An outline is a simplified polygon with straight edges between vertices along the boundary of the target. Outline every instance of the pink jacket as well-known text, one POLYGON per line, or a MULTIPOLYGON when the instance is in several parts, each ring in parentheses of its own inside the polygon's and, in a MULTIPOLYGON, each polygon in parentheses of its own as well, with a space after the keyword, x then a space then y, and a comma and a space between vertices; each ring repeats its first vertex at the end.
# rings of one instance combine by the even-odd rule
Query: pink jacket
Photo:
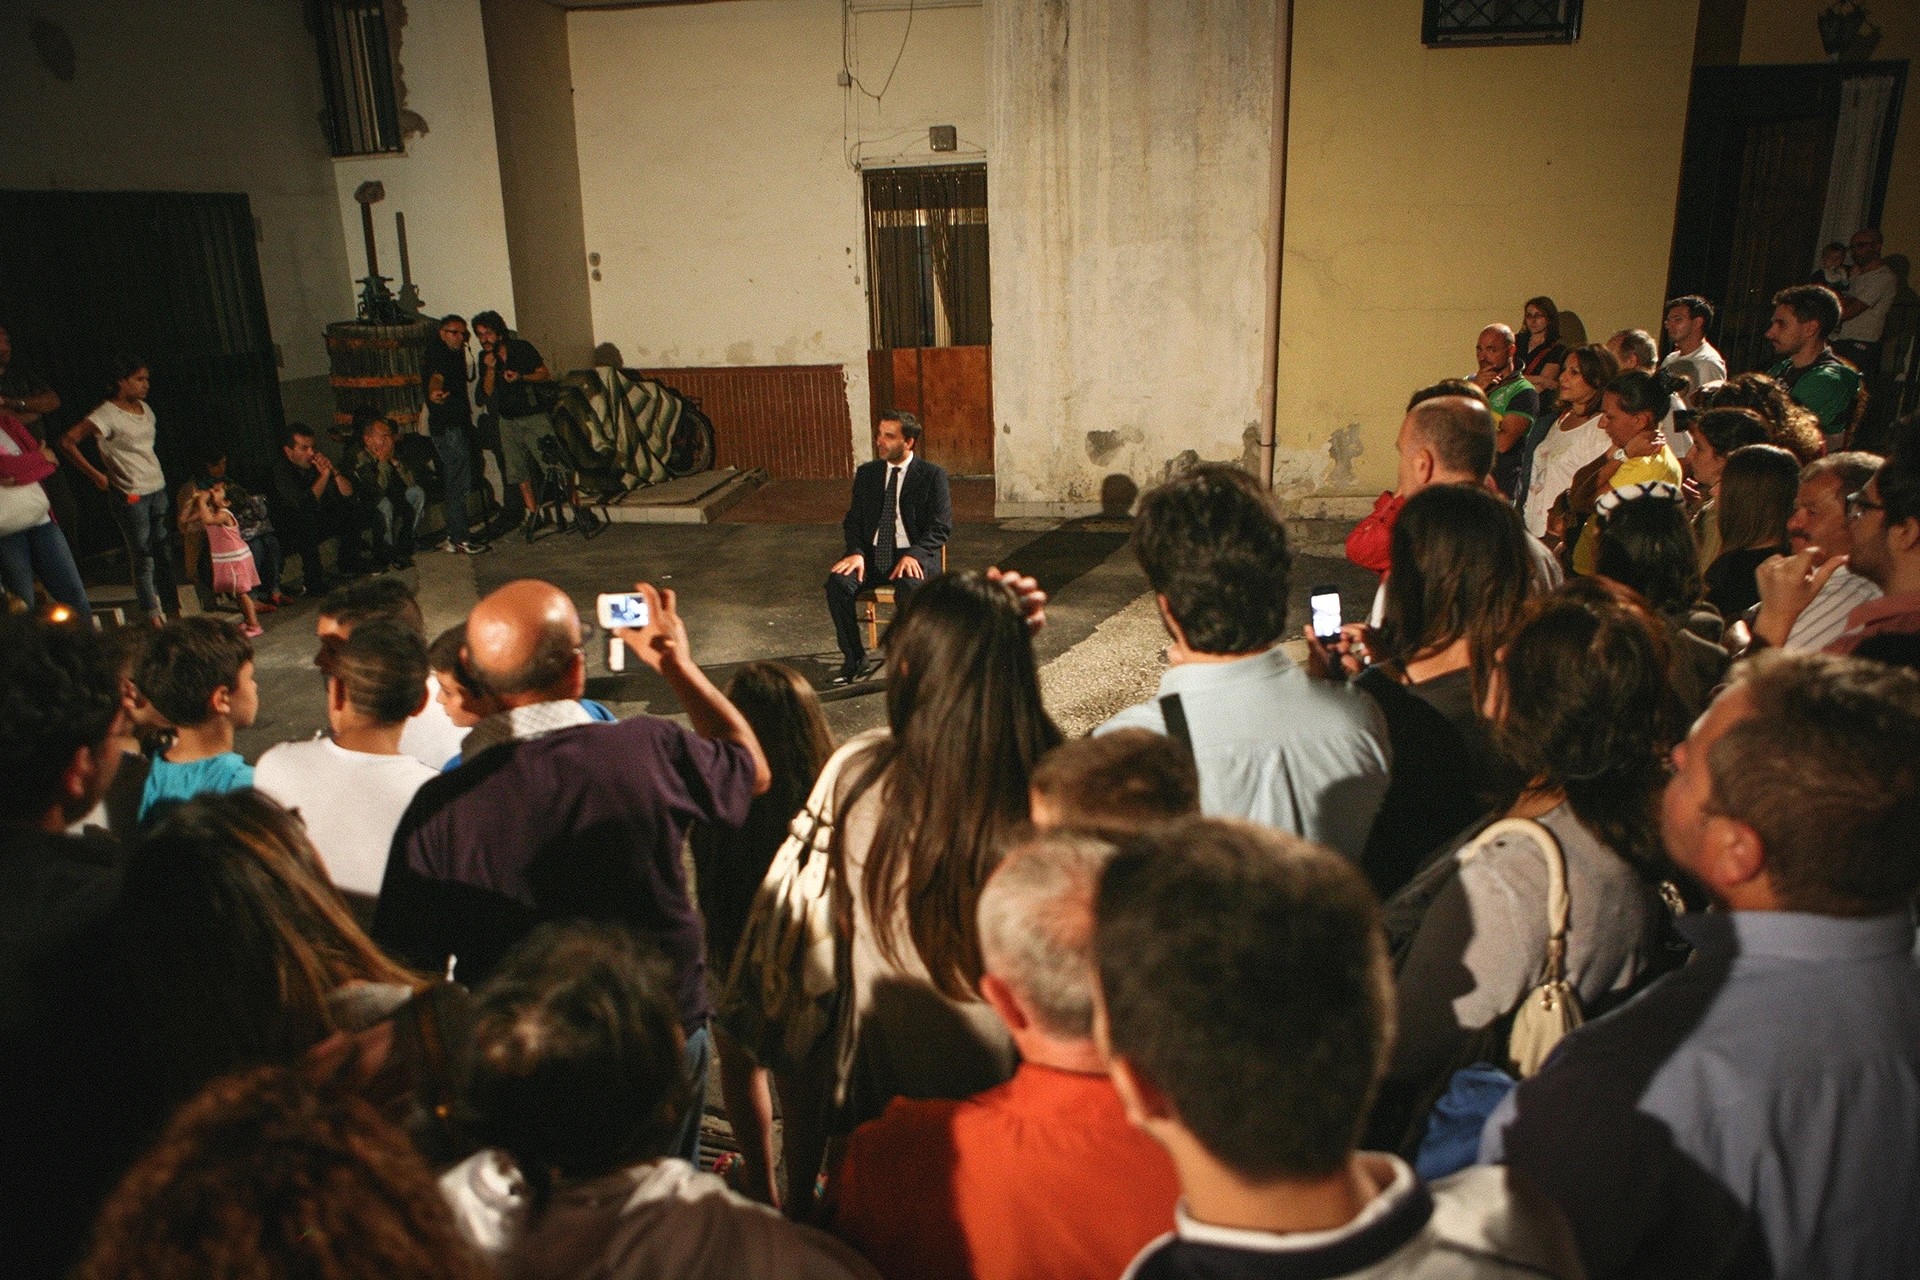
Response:
POLYGON ((42 454, 40 443, 17 417, 11 413, 0 411, 0 430, 4 430, 20 450, 19 456, 0 453, 0 477, 22 484, 37 483, 52 474, 58 468, 42 454))

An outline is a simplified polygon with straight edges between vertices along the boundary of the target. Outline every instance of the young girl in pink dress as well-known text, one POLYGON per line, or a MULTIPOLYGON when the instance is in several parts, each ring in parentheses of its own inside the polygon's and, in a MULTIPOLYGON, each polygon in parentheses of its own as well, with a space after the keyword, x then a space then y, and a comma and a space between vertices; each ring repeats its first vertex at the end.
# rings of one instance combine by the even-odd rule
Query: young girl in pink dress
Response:
POLYGON ((201 506, 200 517, 205 529, 215 592, 236 595, 245 618, 243 633, 250 637, 261 635, 255 602, 249 593, 261 583, 252 552, 239 532, 237 519, 228 507, 225 484, 215 484, 211 488, 195 492, 201 506))

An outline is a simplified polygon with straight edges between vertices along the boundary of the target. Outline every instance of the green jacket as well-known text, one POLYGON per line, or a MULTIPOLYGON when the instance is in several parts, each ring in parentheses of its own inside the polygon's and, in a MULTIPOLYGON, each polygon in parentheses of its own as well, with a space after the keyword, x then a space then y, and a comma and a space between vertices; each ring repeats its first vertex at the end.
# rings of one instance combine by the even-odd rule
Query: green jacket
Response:
POLYGON ((1827 347, 1811 366, 1795 370, 1791 358, 1780 362, 1768 370, 1769 375, 1787 386, 1792 399, 1818 416, 1822 432, 1829 434, 1843 431, 1848 427, 1856 394, 1861 384, 1861 376, 1857 369, 1843 361, 1827 347))

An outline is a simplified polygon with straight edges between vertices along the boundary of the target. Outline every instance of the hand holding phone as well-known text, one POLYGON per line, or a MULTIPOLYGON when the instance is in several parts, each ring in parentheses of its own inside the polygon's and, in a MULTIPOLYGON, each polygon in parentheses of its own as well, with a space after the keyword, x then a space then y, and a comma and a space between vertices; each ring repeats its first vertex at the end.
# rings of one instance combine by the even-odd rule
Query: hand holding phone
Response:
POLYGON ((600 593, 596 602, 598 623, 603 630, 610 631, 623 628, 636 629, 647 625, 649 618, 649 608, 645 598, 640 592, 600 593))
POLYGON ((1322 585, 1314 588, 1310 596, 1311 621, 1312 633, 1330 646, 1339 639, 1342 623, 1342 604, 1338 589, 1331 585, 1322 585))

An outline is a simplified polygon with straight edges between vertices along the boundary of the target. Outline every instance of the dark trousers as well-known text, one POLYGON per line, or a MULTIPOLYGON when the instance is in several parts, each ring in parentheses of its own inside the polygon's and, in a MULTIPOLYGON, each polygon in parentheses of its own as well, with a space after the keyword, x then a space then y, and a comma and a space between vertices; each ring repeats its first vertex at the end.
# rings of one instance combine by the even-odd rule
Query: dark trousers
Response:
MULTIPOLYGON (((856 615, 856 598, 863 587, 886 585, 894 587, 896 612, 904 606, 924 580, 903 576, 882 582, 873 581, 871 552, 863 553, 863 570, 860 578, 850 574, 830 574, 825 587, 829 611, 834 623, 838 648, 849 663, 858 663, 865 658, 865 646, 856 615)), ((919 562, 926 576, 931 577, 940 572, 937 556, 929 565, 928 557, 909 549, 897 552, 897 557, 903 560, 911 556, 919 562)))
POLYGON ((447 431, 432 431, 431 438, 440 460, 443 489, 443 509, 447 538, 456 543, 468 542, 470 529, 467 507, 467 496, 470 488, 473 458, 466 431, 456 427, 447 431))
POLYGON ((363 571, 364 551, 359 534, 360 522, 358 506, 352 500, 343 498, 336 502, 325 502, 317 512, 279 522, 276 527, 285 557, 301 559, 303 590, 310 594, 325 590, 325 579, 319 545, 328 538, 338 536, 337 569, 349 577, 363 571))

